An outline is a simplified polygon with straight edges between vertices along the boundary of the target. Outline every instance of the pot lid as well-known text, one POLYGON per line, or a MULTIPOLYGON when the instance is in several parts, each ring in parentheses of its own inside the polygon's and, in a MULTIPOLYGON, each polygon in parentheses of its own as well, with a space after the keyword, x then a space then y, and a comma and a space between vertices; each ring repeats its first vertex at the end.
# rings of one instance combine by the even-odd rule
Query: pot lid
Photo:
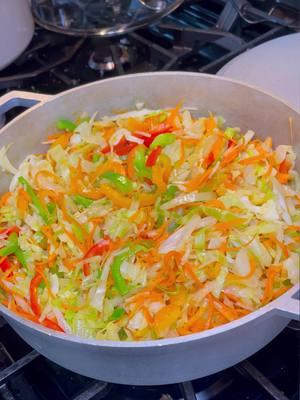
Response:
POLYGON ((243 53, 232 60, 220 69, 217 74, 226 77, 238 80, 260 88, 272 94, 281 98, 293 106, 296 110, 300 111, 300 33, 295 33, 271 40, 243 53))
POLYGON ((107 36, 116 36, 152 23, 171 12, 181 4, 183 0, 82 0, 32 0, 32 9, 37 23, 50 30, 66 34, 84 36, 88 35, 107 36))

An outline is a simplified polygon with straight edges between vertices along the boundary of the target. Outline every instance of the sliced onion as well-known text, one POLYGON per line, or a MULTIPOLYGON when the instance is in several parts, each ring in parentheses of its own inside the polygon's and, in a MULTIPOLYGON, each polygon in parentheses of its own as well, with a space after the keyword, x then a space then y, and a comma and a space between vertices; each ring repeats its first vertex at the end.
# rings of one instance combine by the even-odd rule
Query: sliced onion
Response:
POLYGON ((16 295, 14 295, 14 298, 18 306, 24 311, 30 314, 34 314, 33 313, 30 307, 23 298, 20 297, 16 295))
POLYGON ((276 147, 275 154, 275 159, 278 164, 280 164, 285 160, 287 153, 291 151, 291 146, 285 145, 280 145, 276 147))
POLYGON ((248 130, 245 134, 243 138, 244 140, 244 144, 246 144, 251 141, 254 136, 255 136, 255 132, 251 130, 248 130))
POLYGON ((2 170, 6 172, 6 171, 12 174, 16 174, 18 172, 16 168, 12 165, 7 156, 7 152, 10 146, 11 145, 6 145, 8 146, 3 146, 0 150, 0 166, 2 169, 2 170))
POLYGON ((72 333, 72 331, 69 325, 65 319, 61 311, 56 308, 53 308, 53 312, 57 320, 57 323, 60 327, 65 333, 70 334, 72 333))
POLYGON ((247 249, 243 248, 239 250, 236 256, 234 267, 234 272, 238 275, 243 277, 248 275, 250 272, 250 260, 249 258, 247 249))
POLYGON ((59 289, 59 280, 57 275, 55 274, 50 274, 50 285, 52 293, 55 295, 58 293, 59 289))
POLYGON ((147 326, 147 322, 145 318, 143 313, 140 311, 138 311, 130 320, 128 324, 128 328, 135 330, 139 330, 143 329, 147 326))
POLYGON ((186 225, 180 228, 176 231, 167 239, 162 243, 158 251, 163 254, 167 253, 171 251, 180 249, 184 244, 186 240, 188 240, 193 231, 201 228, 206 226, 213 225, 216 221, 216 219, 212 217, 208 217, 202 218, 199 216, 194 216, 186 225))
POLYGON ((216 198, 216 194, 213 192, 200 192, 202 193, 196 192, 189 192, 191 193, 183 194, 167 202, 161 206, 162 209, 167 210, 177 207, 184 204, 188 204, 193 202, 204 201, 208 201, 216 198))
POLYGON ((116 254, 115 252, 108 257, 103 267, 101 277, 100 284, 95 288, 91 288, 95 290, 90 292, 91 296, 90 305, 95 308, 99 311, 101 312, 103 308, 103 303, 106 291, 106 286, 108 277, 110 270, 110 266, 116 254))
POLYGON ((280 209, 282 217, 287 224, 292 224, 292 222, 285 199, 285 195, 281 185, 277 180, 277 179, 273 177, 271 178, 273 185, 273 190, 277 198, 277 203, 280 209))

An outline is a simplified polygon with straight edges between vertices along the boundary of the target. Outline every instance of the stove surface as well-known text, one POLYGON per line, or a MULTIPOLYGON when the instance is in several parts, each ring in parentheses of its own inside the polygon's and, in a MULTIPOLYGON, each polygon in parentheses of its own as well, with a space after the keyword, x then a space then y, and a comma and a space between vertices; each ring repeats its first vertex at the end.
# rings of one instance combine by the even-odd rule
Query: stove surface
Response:
MULTIPOLYGON (((82 84, 109 77, 131 73, 164 70, 179 70, 215 73, 226 63, 242 52, 268 40, 296 31, 299 20, 299 0, 257 0, 249 2, 244 0, 209 0, 195 1, 187 0, 177 10, 154 25, 117 37, 106 39, 95 37, 85 38, 60 35, 37 27, 33 41, 25 52, 12 64, 0 72, 0 95, 11 90, 23 90, 54 94, 82 84)), ((138 400, 211 400, 298 400, 300 395, 299 386, 300 324, 293 322, 275 339, 267 346, 249 359, 231 368, 206 378, 174 385, 139 387, 112 384, 93 380, 68 371, 45 359, 19 338, 4 320, 0 320, 0 400, 138 400)), ((6 116, 8 121, 23 109, 10 111, 6 116)))
MULTIPOLYGON (((260 16, 260 23, 247 22, 249 17, 242 5, 245 0, 209 0, 195 1, 186 0, 182 6, 156 24, 133 32, 112 38, 90 37, 71 37, 56 33, 37 27, 33 40, 25 52, 12 64, 0 72, 0 95, 11 89, 19 89, 53 94, 86 83, 108 77, 131 73, 162 70, 180 70, 215 73, 228 61, 245 50, 270 39, 295 31, 287 26, 285 16, 292 14, 297 20, 298 11, 286 6, 281 9, 281 25, 268 22, 260 16)), ((280 4, 275 0, 277 9, 280 4)), ((268 3, 261 1, 257 3, 268 3)))

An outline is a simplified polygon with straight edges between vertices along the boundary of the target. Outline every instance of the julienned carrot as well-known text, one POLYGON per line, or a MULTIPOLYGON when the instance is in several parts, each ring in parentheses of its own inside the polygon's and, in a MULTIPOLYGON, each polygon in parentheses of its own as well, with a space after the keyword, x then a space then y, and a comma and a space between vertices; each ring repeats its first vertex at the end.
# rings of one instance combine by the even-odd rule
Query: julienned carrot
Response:
POLYGON ((210 329, 212 325, 212 322, 214 310, 214 304, 213 299, 211 294, 209 293, 207 297, 208 303, 207 315, 205 325, 205 329, 210 329))
POLYGON ((277 173, 276 177, 278 181, 282 184, 284 184, 288 183, 290 179, 291 179, 290 174, 286 173, 277 173))
POLYGON ((7 192, 3 194, 0 199, 0 207, 1 207, 6 204, 9 199, 11 196, 11 192, 7 192))
POLYGON ((248 165, 256 163, 261 161, 265 162, 267 160, 268 156, 267 154, 261 154, 256 156, 245 158, 239 161, 240 164, 244 165, 248 165))
POLYGON ((212 168, 209 168, 204 172, 197 175, 193 178, 189 180, 189 181, 185 183, 185 187, 187 191, 192 191, 201 189, 201 188, 207 181, 212 171, 212 168))
POLYGON ((211 116, 207 118, 205 122, 205 127, 207 132, 211 132, 214 128, 217 128, 217 124, 216 119, 214 116, 211 116))
POLYGON ((221 167, 223 167, 229 164, 236 159, 236 158, 241 152, 245 147, 243 144, 240 144, 233 147, 230 147, 224 154, 221 161, 221 167))
POLYGON ((289 251, 288 247, 284 243, 277 239, 275 235, 273 234, 268 234, 268 238, 281 248, 285 256, 288 257, 289 255, 289 251))
POLYGON ((71 132, 67 132, 63 133, 59 133, 52 135, 48 136, 48 140, 51 141, 51 147, 55 147, 55 146, 59 145, 63 148, 66 148, 68 145, 71 137, 73 133, 71 132))
POLYGON ((18 192, 17 203, 17 207, 20 214, 21 218, 25 218, 24 217, 28 209, 29 203, 31 202, 30 198, 28 194, 23 188, 19 188, 18 192))
POLYGON ((194 266, 193 264, 188 262, 189 263, 184 264, 183 268, 185 269, 187 273, 188 273, 198 286, 203 287, 203 284, 198 277, 195 271, 194 270, 194 266))
POLYGON ((267 273, 267 280, 265 285, 265 289, 262 300, 262 303, 265 304, 273 299, 273 287, 275 275, 280 272, 281 268, 280 266, 272 266, 268 268, 267 273))
POLYGON ((214 160, 217 160, 221 155, 224 148, 224 147, 226 140, 223 135, 221 135, 217 137, 217 139, 212 148, 211 151, 214 157, 214 160))
POLYGON ((214 306, 218 312, 219 311, 228 321, 232 321, 237 318, 237 314, 235 310, 231 309, 215 298, 213 300, 214 306))
POLYGON ((176 128, 176 118, 178 118, 179 114, 179 112, 182 106, 182 102, 179 102, 176 106, 175 108, 171 109, 169 114, 167 118, 167 123, 176 128))

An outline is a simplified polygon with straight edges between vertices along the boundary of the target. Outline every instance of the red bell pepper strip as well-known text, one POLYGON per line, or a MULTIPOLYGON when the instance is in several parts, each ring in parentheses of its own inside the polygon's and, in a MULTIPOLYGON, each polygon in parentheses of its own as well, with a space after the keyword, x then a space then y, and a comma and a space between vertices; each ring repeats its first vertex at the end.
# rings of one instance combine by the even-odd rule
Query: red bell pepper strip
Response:
POLYGON ((42 322, 42 325, 53 330, 61 332, 64 332, 64 330, 55 322, 47 318, 42 322))
MULTIPOLYGON (((102 255, 108 251, 110 249, 111 241, 109 238, 103 238, 90 248, 83 258, 89 258, 95 256, 102 255)), ((88 276, 90 273, 90 264, 86 262, 83 266, 83 271, 85 276, 88 276)))
POLYGON ((102 153, 105 154, 109 153, 110 151, 110 146, 107 146, 102 149, 101 150, 102 153))
POLYGON ((0 235, 8 235, 13 232, 18 233, 19 233, 20 229, 20 228, 16 226, 14 226, 0 230, 0 235))
POLYGON ((163 149, 159 146, 157 147, 151 151, 147 159, 146 164, 147 167, 151 167, 154 166, 162 150, 163 149))
POLYGON ((207 157, 206 160, 206 167, 209 167, 215 160, 213 152, 210 152, 207 157))
POLYGON ((163 133, 171 132, 173 129, 171 125, 165 123, 161 123, 161 124, 154 128, 148 132, 151 136, 149 137, 145 137, 141 135, 136 134, 134 135, 144 140, 144 145, 148 147, 149 147, 155 138, 159 135, 163 133))
POLYGON ((11 266, 9 260, 6 258, 1 262, 0 267, 2 271, 2 272, 6 272, 10 267, 11 266))
MULTIPOLYGON (((138 143, 128 141, 123 137, 113 148, 114 153, 115 153, 119 156, 123 156, 128 154, 137 144, 138 143)), ((111 147, 109 146, 107 146, 100 151, 104 154, 110 153, 111 147)))
POLYGON ((122 138, 118 144, 114 146, 114 152, 119 156, 123 156, 128 154, 137 144, 138 143, 128 141, 124 138, 122 138))
POLYGON ((41 314, 41 309, 38 298, 38 288, 43 279, 41 275, 37 273, 36 274, 32 279, 30 285, 30 303, 33 313, 39 317, 41 314))

